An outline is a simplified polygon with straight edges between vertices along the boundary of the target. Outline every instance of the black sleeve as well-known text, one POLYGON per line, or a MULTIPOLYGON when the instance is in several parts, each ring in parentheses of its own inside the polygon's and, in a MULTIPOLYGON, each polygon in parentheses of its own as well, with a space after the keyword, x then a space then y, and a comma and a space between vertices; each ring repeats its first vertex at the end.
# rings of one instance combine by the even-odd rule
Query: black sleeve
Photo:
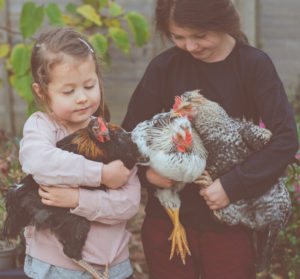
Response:
MULTIPOLYGON (((137 124, 147 119, 149 119, 156 114, 161 112, 163 107, 163 90, 162 75, 160 74, 159 67, 157 67, 153 61, 148 67, 142 79, 139 83, 134 92, 130 100, 127 111, 126 115, 123 121, 122 126, 125 130, 130 131, 134 129, 137 124)), ((146 178, 145 172, 146 174, 147 167, 142 166, 138 166, 138 175, 142 185, 154 190, 156 186, 150 183, 146 178)))
POLYGON ((135 90, 131 98, 128 106, 126 115, 123 121, 122 126, 125 130, 130 131, 139 123, 147 119, 149 119, 156 114, 162 111, 163 105, 163 90, 162 75, 160 74, 159 67, 156 66, 154 62, 151 62, 144 74, 144 75, 135 90))
POLYGON ((266 54, 262 52, 254 64, 251 77, 248 84, 248 90, 254 99, 255 105, 258 109, 261 118, 267 129, 271 130, 272 134, 271 142, 262 150, 251 155, 241 164, 237 166, 231 171, 220 177, 221 182, 231 202, 260 195, 267 191, 276 182, 278 178, 284 171, 287 165, 290 163, 298 149, 298 138, 297 131, 292 109, 288 101, 285 91, 272 62, 266 54))

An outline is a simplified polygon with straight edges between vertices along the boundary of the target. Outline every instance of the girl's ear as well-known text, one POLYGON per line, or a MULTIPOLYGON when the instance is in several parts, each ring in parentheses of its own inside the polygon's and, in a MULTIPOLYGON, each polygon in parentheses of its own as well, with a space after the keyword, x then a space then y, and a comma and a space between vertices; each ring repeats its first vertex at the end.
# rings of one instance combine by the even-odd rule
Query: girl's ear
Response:
POLYGON ((36 94, 40 99, 44 100, 44 96, 41 91, 41 88, 39 84, 34 82, 32 85, 32 87, 36 94))

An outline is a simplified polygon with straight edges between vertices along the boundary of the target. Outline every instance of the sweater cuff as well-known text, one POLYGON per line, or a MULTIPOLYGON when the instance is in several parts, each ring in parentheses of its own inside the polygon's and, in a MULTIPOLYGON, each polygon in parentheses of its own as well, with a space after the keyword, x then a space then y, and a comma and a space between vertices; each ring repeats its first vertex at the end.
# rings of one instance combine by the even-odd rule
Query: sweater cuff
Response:
POLYGON ((95 187, 99 187, 101 183, 102 175, 102 169, 103 163, 93 161, 89 160, 85 160, 84 163, 84 179, 83 184, 80 185, 95 187))
POLYGON ((70 212, 73 214, 84 217, 88 219, 92 213, 91 212, 91 208, 92 208, 96 211, 99 205, 98 195, 92 194, 91 196, 91 191, 94 191, 81 188, 79 188, 79 203, 77 207, 73 209, 70 209, 70 212))
POLYGON ((246 193, 244 186, 237 173, 235 169, 234 169, 220 177, 221 184, 225 191, 231 203, 240 200, 244 198, 246 193))

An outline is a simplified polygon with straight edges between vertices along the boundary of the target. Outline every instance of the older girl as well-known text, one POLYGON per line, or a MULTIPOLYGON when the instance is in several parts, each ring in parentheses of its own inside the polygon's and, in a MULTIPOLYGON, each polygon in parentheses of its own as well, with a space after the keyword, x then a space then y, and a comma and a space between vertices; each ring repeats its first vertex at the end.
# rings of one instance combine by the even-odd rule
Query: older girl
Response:
POLYGON ((169 260, 170 244, 167 240, 173 226, 154 194, 154 187, 170 187, 173 182, 159 175, 152 169, 140 169, 142 184, 147 185, 149 196, 146 208, 146 216, 142 230, 142 238, 150 275, 150 279, 198 279, 200 274, 202 279, 255 279, 255 260, 252 242, 246 229, 239 227, 229 227, 218 223, 212 218, 209 210, 221 208, 237 200, 258 195, 267 190, 264 185, 271 187, 293 157, 298 147, 297 133, 292 111, 282 84, 270 59, 266 53, 248 44, 246 37, 240 29, 240 19, 237 11, 230 0, 157 0, 156 9, 156 26, 161 33, 172 40, 175 45, 163 52, 152 60, 131 99, 123 125, 128 130, 133 129, 136 124, 163 110, 171 110, 175 96, 196 89, 202 89, 205 97, 219 103, 229 115, 236 118, 252 120, 256 123, 261 119, 273 133, 272 142, 263 150, 252 155, 242 164, 237 166, 214 181, 212 185, 199 193, 197 185, 191 184, 180 193, 182 203, 180 220, 187 230, 187 235, 191 250, 191 256, 187 256, 185 265, 182 264, 180 258, 169 260))

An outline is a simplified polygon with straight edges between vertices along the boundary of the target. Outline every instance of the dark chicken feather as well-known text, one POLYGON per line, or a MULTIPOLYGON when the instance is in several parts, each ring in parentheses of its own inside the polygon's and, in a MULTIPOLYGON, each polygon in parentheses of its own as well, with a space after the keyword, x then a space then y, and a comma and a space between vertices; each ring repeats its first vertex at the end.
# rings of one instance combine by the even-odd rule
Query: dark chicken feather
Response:
MULTIPOLYGON (((35 225, 37 229, 50 229, 62 244, 64 253, 69 257, 76 260, 81 260, 81 252, 86 240, 90 227, 89 221, 82 217, 70 213, 70 209, 44 205, 41 201, 38 191, 39 186, 34 180, 32 175, 27 175, 20 183, 9 187, 6 197, 6 203, 7 217, 5 221, 2 233, 5 238, 16 238, 24 227, 28 225, 35 225)), ((131 134, 126 132, 120 127, 111 123, 107 123, 101 118, 93 118, 87 127, 74 132, 57 143, 57 147, 64 150, 83 155, 86 158, 95 161, 107 163, 118 159, 122 161, 127 168, 131 169, 138 160, 145 160, 140 155, 136 146, 131 139, 131 134), (107 131, 101 131, 100 122, 104 124, 108 128, 107 131)))

